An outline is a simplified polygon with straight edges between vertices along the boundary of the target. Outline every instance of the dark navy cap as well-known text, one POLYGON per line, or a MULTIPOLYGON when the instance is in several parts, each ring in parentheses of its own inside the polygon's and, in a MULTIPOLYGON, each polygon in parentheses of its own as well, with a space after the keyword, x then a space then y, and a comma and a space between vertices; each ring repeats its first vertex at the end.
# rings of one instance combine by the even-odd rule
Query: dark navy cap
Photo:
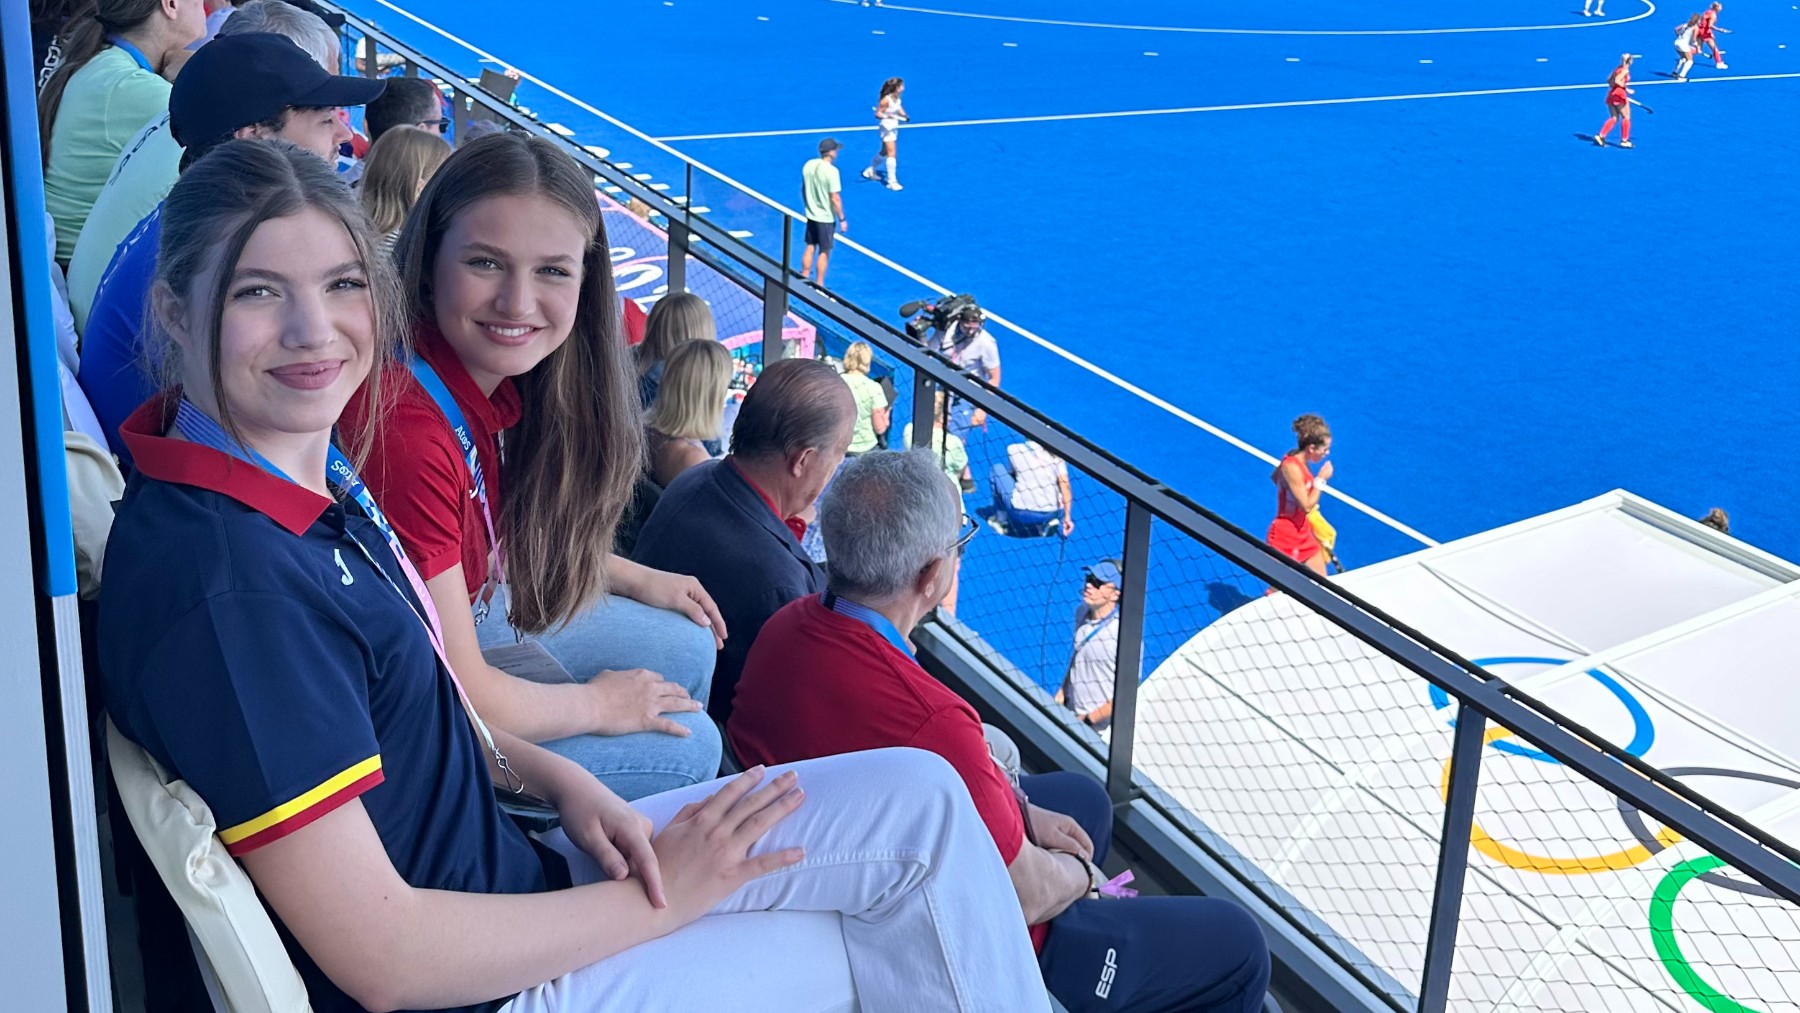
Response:
POLYGON ((385 88, 385 81, 331 74, 288 37, 272 33, 246 33, 220 36, 200 48, 178 74, 169 99, 171 136, 186 148, 220 141, 239 129, 269 120, 288 107, 330 107, 361 106, 379 96, 385 88))

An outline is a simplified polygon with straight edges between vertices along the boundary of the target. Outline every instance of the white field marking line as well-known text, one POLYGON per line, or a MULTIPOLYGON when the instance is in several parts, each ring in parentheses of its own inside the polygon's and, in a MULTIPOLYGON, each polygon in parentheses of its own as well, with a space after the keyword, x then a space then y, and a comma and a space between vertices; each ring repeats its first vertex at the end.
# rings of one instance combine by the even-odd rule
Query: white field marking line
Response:
MULTIPOLYGON (((520 72, 521 77, 633 136, 685 162, 794 220, 805 215, 714 169, 580 99, 508 62, 504 61, 387 0, 375 0, 379 4, 487 60, 520 72)), ((991 311, 987 318, 1054 354, 1268 464, 1277 466, 1279 459, 1216 426, 991 311)), ((1329 485, 1324 493, 1425 545, 1436 546, 1440 542, 1329 485)), ((941 295, 955 294, 951 290, 841 234, 836 241, 862 254, 906 278, 941 295)), ((703 213, 701 208, 693 208, 694 213, 703 213)))
MULTIPOLYGON (((903 124, 900 129, 905 131, 938 128, 1001 125, 1256 110, 1521 94, 1606 88, 1606 84, 1578 84, 1316 99, 1119 111, 976 119, 903 124)), ((668 142, 864 132, 880 129, 878 124, 833 127, 665 136, 657 140, 668 142)), ((1688 84, 1800 78, 1800 72, 1691 78, 1688 84)), ((1683 83, 1666 79, 1633 82, 1633 86, 1663 86, 1683 83)))
POLYGON ((973 19, 1067 27, 1193 34, 1278 36, 1320 36, 1329 37, 1434 35, 1597 28, 1628 23, 1653 16, 1657 9, 1652 0, 1640 0, 1647 8, 1644 12, 1625 18, 1544 25, 1390 30, 1279 30, 1188 27, 1086 22, 973 13, 887 4, 885 10, 973 19))

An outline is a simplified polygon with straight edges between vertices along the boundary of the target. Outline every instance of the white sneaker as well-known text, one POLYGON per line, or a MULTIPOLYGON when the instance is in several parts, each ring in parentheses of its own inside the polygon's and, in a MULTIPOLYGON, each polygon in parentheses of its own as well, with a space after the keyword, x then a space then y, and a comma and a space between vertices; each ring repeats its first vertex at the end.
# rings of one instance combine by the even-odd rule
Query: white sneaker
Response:
POLYGON ((893 181, 889 181, 884 186, 891 191, 901 191, 903 188, 901 184, 893 181))
POLYGON ((1630 149, 1634 147, 1634 143, 1627 140, 1620 142, 1619 147, 1623 149, 1630 149))
POLYGON ((873 168, 871 167, 866 167, 861 174, 862 178, 873 181, 878 179, 873 168))
POLYGON ((1605 138, 1601 136, 1596 136, 1594 139, 1594 143, 1598 146, 1603 147, 1607 146, 1607 142, 1605 138))
POLYGON ((1714 67, 1719 70, 1728 70, 1728 65, 1722 62, 1717 62, 1714 67))

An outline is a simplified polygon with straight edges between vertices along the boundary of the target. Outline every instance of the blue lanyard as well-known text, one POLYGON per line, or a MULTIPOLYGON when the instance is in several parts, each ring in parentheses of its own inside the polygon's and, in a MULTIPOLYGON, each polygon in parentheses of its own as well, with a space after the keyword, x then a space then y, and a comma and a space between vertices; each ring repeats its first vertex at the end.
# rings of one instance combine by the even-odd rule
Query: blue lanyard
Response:
POLYGON ((858 603, 844 599, 829 591, 821 593, 821 602, 828 610, 862 622, 869 626, 889 643, 909 657, 913 654, 912 648, 889 620, 878 612, 858 603))
MULTIPOLYGON (((505 755, 499 750, 485 722, 479 717, 456 675, 443 642, 438 617, 427 589, 406 555, 392 527, 377 506, 371 493, 343 454, 333 445, 328 451, 326 478, 349 496, 385 537, 399 567, 414 589, 410 597, 347 525, 343 531, 370 565, 411 610, 424 629, 443 671, 447 674, 468 717, 505 777, 508 789, 516 794, 523 791, 524 783, 511 768, 505 755)), ((175 426, 187 440, 258 466, 273 475, 292 483, 290 478, 259 452, 234 440, 216 421, 183 398, 178 405, 175 426)), ((346 584, 350 576, 345 569, 346 584)))
POLYGON ((431 365, 416 354, 409 359, 408 367, 447 420, 463 451, 466 465, 471 475, 482 512, 490 549, 493 554, 491 581, 504 580, 499 547, 477 448, 465 416, 441 378, 431 365))
POLYGON ((1072 652, 1070 664, 1071 668, 1082 650, 1103 630, 1118 617, 1118 608, 1116 603, 1113 610, 1105 617, 1098 621, 1088 633, 1077 643, 1072 652))
POLYGON ((156 73, 143 53, 134 45, 119 35, 109 35, 106 40, 129 55, 137 65, 145 71, 153 74, 156 73))
MULTIPOLYGON (((175 427, 190 441, 255 465, 273 475, 291 483, 293 479, 257 451, 236 441, 216 421, 183 398, 177 408, 175 427)), ((404 551, 393 529, 377 506, 371 493, 339 449, 334 445, 328 450, 327 479, 351 497, 366 516, 384 536, 397 561, 404 558, 404 551)), ((424 603, 415 604, 384 567, 380 566, 367 548, 346 526, 345 533, 374 569, 415 613, 431 634, 433 625, 420 611, 424 603)))

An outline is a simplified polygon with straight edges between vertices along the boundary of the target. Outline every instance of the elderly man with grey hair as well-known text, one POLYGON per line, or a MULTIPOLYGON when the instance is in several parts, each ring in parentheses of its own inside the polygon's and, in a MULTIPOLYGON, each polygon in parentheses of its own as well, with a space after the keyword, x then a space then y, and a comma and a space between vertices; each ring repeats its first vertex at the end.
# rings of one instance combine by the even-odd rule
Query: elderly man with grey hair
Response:
POLYGON ((1192 897, 1139 897, 1099 871, 1110 845, 1111 807, 1103 787, 1083 774, 1060 772, 1012 778, 992 760, 977 712, 916 662, 907 636, 947 593, 959 557, 978 527, 964 518, 959 494, 929 451, 874 452, 846 463, 825 495, 819 517, 832 568, 825 591, 790 602, 764 624, 742 673, 726 734, 744 763, 771 764, 885 747, 906 746, 939 753, 959 771, 1006 864, 1048 988, 1073 1013, 1084 1011, 1253 1011, 1261 1008, 1270 971, 1267 948, 1255 919, 1229 900, 1192 897))
POLYGON ((765 621, 788 602, 823 589, 823 572, 802 547, 812 506, 846 455, 855 419, 855 404, 849 390, 832 367, 818 360, 790 359, 767 365, 745 399, 733 429, 729 457, 688 468, 665 489, 640 531, 632 554, 634 561, 653 568, 696 577, 715 602, 727 627, 715 668, 707 711, 721 723, 729 717, 739 672, 765 621))

